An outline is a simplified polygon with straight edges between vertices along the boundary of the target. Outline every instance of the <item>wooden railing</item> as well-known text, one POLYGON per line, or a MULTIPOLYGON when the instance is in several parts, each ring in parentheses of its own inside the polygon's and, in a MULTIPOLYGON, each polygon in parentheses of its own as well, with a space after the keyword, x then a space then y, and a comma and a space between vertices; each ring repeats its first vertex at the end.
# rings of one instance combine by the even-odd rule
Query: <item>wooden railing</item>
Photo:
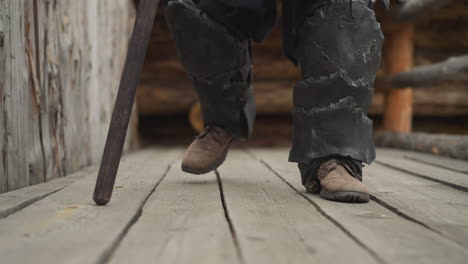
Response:
POLYGON ((436 10, 448 4, 454 0, 400 0, 393 3, 390 12, 384 16, 384 26, 387 30, 386 34, 385 51, 386 55, 383 62, 385 70, 385 77, 381 77, 376 80, 376 86, 381 91, 385 91, 384 130, 376 134, 376 143, 381 146, 400 148, 445 155, 457 158, 468 159, 468 136, 442 135, 434 135, 422 133, 412 133, 413 103, 413 88, 422 88, 448 81, 458 80, 464 75, 465 79, 468 72, 468 55, 452 57, 442 62, 413 68, 413 46, 414 27, 412 23, 415 19, 428 12, 436 10))
POLYGON ((422 15, 426 13, 431 11, 436 10, 448 4, 455 0, 394 0, 397 4, 394 10, 392 10, 392 16, 393 20, 397 22, 412 21, 422 15))

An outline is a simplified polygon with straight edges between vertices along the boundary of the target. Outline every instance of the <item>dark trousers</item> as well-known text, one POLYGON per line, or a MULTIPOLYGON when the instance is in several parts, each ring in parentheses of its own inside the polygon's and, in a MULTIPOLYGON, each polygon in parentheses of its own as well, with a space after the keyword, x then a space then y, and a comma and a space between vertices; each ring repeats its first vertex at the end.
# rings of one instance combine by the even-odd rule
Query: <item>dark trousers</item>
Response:
MULTIPOLYGON (((372 121, 366 116, 372 100, 374 80, 380 61, 383 36, 369 0, 284 0, 283 5, 283 38, 285 55, 295 64, 300 67, 303 79, 294 89, 294 131, 293 144, 289 159, 293 162, 306 163, 329 156, 342 156, 370 164, 375 158, 375 150, 372 138, 372 121)), ((224 27, 239 40, 261 42, 277 23, 278 7, 276 0, 192 0, 210 19, 224 27)), ((254 102, 252 93, 243 93, 241 100, 222 99, 223 95, 213 96, 220 88, 210 86, 196 74, 192 76, 204 110, 205 122, 218 123, 240 137, 247 135, 238 132, 241 125, 229 120, 238 121, 242 110, 249 128, 254 119, 255 113, 254 107, 244 107, 254 102), (222 106, 238 100, 244 106, 230 109, 222 106)), ((191 42, 190 46, 178 50, 184 62, 184 56, 195 56, 197 50, 187 51, 195 45, 206 48, 206 40, 187 39, 191 42)), ((173 34, 177 34, 178 29, 173 26, 173 34)), ((201 57, 200 62, 211 63, 201 57)), ((194 65, 192 60, 184 66, 194 65)), ((188 42, 180 41, 180 47, 188 42)))
MULTIPOLYGON (((268 34, 273 29, 277 22, 278 12, 278 0, 198 0, 200 8, 216 21, 226 26, 240 38, 252 40, 256 42, 262 42, 268 34)), ((298 32, 299 28, 308 14, 312 13, 320 5, 326 5, 335 0, 283 0, 282 17, 283 41, 283 46, 285 54, 294 64, 298 64, 295 52, 298 40, 298 32)), ((369 8, 372 8, 372 1, 369 1, 369 8)))

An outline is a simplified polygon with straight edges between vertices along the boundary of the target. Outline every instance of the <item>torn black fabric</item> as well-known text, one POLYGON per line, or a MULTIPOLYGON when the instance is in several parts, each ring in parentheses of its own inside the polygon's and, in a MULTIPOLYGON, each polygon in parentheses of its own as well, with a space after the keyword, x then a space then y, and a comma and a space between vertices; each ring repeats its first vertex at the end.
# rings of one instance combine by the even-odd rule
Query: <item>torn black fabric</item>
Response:
POLYGON ((366 1, 360 0, 353 0, 351 5, 346 1, 340 1, 335 4, 321 6, 314 11, 314 15, 307 18, 302 26, 298 46, 297 54, 300 67, 304 79, 312 77, 318 78, 336 73, 341 72, 348 76, 354 80, 361 79, 366 82, 373 82, 380 62, 383 35, 380 29, 380 24, 376 21, 374 12, 367 7, 366 1))
MULTIPOLYGON (((293 145, 290 155, 290 161, 302 163, 310 162, 315 159, 333 155, 342 155, 358 161, 369 163, 373 161, 375 153, 372 137, 372 121, 366 116, 371 103, 375 76, 380 62, 383 36, 369 0, 283 0, 283 13, 284 49, 289 58, 300 67, 303 79, 294 87, 294 136, 293 145)), ((261 41, 274 26, 277 14, 277 1, 269 0, 238 1, 220 0, 170 0, 168 7, 167 19, 184 66, 192 79, 201 102, 203 115, 205 122, 220 125, 238 137, 247 137, 252 131, 255 114, 255 107, 251 82, 251 63, 249 40, 261 41)))
POLYGON ((357 108, 353 98, 348 97, 326 107, 314 108, 307 111, 302 108, 295 108, 293 113, 294 121, 294 128, 293 145, 289 158, 290 162, 306 163, 314 159, 334 155, 348 156, 354 159, 370 164, 375 158, 375 149, 372 134, 372 121, 367 117, 363 111, 357 108))
POLYGON ((290 162, 309 163, 315 159, 333 155, 340 155, 370 164, 375 158, 375 150, 372 134, 372 121, 366 116, 372 100, 374 81, 380 62, 383 37, 379 24, 376 20, 374 12, 370 9, 366 0, 354 0, 350 1, 327 1, 327 5, 318 5, 304 21, 298 37, 297 61, 300 67, 304 80, 298 83, 294 89, 294 127, 293 146, 290 153, 290 162))
POLYGON ((251 81, 252 66, 249 41, 236 39, 226 28, 212 20, 198 8, 196 4, 190 0, 174 0, 167 3, 166 18, 183 65, 188 74, 193 81, 195 89, 200 100, 204 122, 208 125, 217 125, 227 130, 237 137, 248 137, 252 131, 256 112, 251 81))
POLYGON ((316 79, 312 78, 309 78, 299 82, 295 87, 293 91, 293 100, 294 106, 306 109, 314 107, 323 107, 328 105, 332 102, 337 102, 342 99, 344 95, 352 97, 361 110, 367 112, 372 102, 373 85, 374 85, 373 81, 367 80, 362 78, 354 80, 349 77, 345 72, 340 71, 327 76, 321 77, 316 79))
POLYGON ((277 23, 277 0, 199 0, 199 6, 202 11, 208 14, 208 16, 218 23, 222 24, 237 36, 238 38, 252 40, 256 42, 260 42, 263 41, 277 23))

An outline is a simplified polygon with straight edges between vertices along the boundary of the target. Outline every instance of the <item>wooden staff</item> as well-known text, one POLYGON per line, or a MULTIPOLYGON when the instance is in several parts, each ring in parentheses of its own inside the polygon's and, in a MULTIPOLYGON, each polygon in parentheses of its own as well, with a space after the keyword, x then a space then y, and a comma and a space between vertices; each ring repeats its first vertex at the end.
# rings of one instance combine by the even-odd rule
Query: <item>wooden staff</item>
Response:
POLYGON ((139 78, 143 65, 151 34, 159 0, 141 0, 139 4, 135 24, 133 30, 123 71, 108 133, 104 151, 96 184, 93 197, 94 201, 99 205, 105 205, 110 201, 114 186, 116 177, 122 154, 125 140, 133 106, 137 87, 139 83, 139 78))

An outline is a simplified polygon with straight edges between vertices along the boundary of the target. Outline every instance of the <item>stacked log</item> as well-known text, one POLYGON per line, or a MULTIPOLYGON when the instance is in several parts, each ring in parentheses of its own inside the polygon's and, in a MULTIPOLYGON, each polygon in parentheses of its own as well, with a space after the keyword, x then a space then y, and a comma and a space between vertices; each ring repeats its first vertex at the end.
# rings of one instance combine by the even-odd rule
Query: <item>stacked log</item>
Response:
MULTIPOLYGON (((145 115, 159 115, 188 114, 191 108, 197 101, 196 96, 192 89, 190 80, 185 74, 177 56, 173 43, 161 12, 158 17, 142 78, 141 86, 138 92, 138 102, 140 114, 145 115)), ((292 89, 296 81, 300 79, 299 70, 284 57, 283 53, 280 27, 278 25, 263 44, 253 44, 254 62, 254 84, 259 115, 282 115, 289 114, 292 108, 292 89)), ((424 16, 414 24, 414 66, 420 66, 442 61, 449 57, 468 54, 468 30, 465 26, 468 22, 468 4, 458 1, 454 2, 436 12, 424 16)), ((426 84, 423 89, 418 89, 413 92, 413 116, 459 116, 468 114, 468 78, 445 81, 441 84, 426 84)), ((375 115, 382 115, 384 111, 384 87, 377 85, 376 92, 370 114, 375 115)), ((382 69, 379 74, 379 78, 384 77, 386 70, 382 62, 382 69)), ((383 61, 392 61, 386 58, 389 54, 384 54, 383 61)), ((388 28, 383 21, 384 31, 388 28)), ((382 14, 378 13, 378 17, 383 18, 382 14)))

